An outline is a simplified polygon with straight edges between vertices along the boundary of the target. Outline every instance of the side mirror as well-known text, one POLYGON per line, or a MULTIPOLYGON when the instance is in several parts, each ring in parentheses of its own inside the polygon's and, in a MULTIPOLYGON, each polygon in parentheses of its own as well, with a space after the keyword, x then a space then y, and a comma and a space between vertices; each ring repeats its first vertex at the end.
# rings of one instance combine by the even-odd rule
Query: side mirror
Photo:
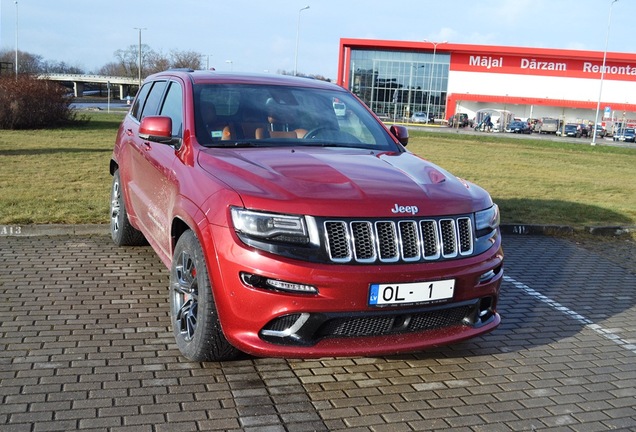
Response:
POLYGON ((408 144, 409 138, 408 130, 405 126, 397 125, 392 125, 390 128, 390 132, 396 137, 401 144, 405 146, 408 144))
POLYGON ((165 116, 147 116, 142 119, 139 129, 139 137, 146 140, 159 143, 172 145, 177 143, 178 139, 172 137, 172 118, 165 116))

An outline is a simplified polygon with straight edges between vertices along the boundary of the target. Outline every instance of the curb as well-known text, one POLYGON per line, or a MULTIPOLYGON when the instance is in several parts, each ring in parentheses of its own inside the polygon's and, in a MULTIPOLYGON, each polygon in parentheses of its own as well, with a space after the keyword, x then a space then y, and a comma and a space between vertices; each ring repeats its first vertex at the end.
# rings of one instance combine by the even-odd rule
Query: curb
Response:
POLYGON ((80 224, 76 225, 70 224, 38 224, 36 225, 0 225, 0 237, 4 236, 23 237, 48 236, 77 235, 99 235, 110 236, 110 226, 107 224, 80 224))
POLYGON ((526 235, 545 235, 549 236, 560 235, 573 235, 579 233, 585 233, 598 236, 609 236, 614 237, 627 236, 632 233, 636 233, 636 226, 597 226, 577 228, 565 225, 551 225, 529 224, 501 224, 501 230, 503 234, 526 235))
MULTIPOLYGON (((626 236, 636 232, 636 226, 601 226, 577 228, 565 225, 516 224, 501 224, 501 230, 503 234, 510 235, 541 235, 552 236, 556 235, 563 236, 573 235, 577 233, 586 233, 598 236, 604 236, 617 237, 626 236)), ((19 237, 77 235, 95 235, 110 236, 110 226, 107 224, 80 224, 76 225, 66 224, 39 224, 37 225, 0 225, 0 237, 6 236, 19 237)))

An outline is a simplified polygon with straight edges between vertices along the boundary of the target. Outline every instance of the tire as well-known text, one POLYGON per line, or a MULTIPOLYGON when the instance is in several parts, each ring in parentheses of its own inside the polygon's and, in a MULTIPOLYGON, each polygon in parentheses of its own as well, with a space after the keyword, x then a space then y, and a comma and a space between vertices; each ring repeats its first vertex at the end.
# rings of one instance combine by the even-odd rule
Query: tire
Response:
POLYGON ((170 302, 171 322, 176 343, 182 355, 190 360, 199 362, 232 360, 241 353, 229 343, 222 332, 213 296, 212 289, 201 246, 194 233, 189 229, 181 235, 176 245, 172 262, 170 276, 170 302))
POLYGON ((117 246, 137 246, 147 244, 146 240, 143 234, 132 226, 129 221, 124 200, 119 170, 116 170, 113 175, 113 179, 111 191, 110 216, 110 226, 111 238, 117 246))

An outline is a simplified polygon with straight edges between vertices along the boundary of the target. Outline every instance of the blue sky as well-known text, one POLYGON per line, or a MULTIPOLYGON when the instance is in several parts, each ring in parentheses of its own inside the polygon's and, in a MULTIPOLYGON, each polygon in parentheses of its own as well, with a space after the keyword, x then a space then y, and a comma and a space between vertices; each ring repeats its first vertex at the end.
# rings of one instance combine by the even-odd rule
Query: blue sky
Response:
POLYGON ((16 12, 19 50, 41 55, 45 60, 61 61, 93 71, 114 59, 114 51, 138 44, 139 28, 144 28, 141 33, 142 41, 156 51, 167 53, 174 49, 199 51, 215 69, 256 72, 294 71, 298 22, 300 26, 298 42, 298 72, 320 75, 336 79, 339 38, 363 38, 418 41, 424 40, 460 43, 604 51, 610 10, 611 16, 608 51, 636 52, 634 21, 636 17, 636 0, 619 0, 612 5, 612 0, 517 0, 447 1, 407 0, 396 2, 384 0, 231 0, 17 0, 0 0, 0 49, 15 50, 16 12), (309 9, 298 12, 309 4, 309 9))

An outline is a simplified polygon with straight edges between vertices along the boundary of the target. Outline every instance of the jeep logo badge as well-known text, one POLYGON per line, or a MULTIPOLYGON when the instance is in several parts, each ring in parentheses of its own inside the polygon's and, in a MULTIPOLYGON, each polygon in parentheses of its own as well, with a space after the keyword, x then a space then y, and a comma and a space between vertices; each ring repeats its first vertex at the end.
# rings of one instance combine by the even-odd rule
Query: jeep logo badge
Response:
POLYGON ((406 213, 414 215, 418 213, 420 209, 416 206, 401 206, 396 203, 394 207, 390 211, 395 214, 404 214, 406 213))

